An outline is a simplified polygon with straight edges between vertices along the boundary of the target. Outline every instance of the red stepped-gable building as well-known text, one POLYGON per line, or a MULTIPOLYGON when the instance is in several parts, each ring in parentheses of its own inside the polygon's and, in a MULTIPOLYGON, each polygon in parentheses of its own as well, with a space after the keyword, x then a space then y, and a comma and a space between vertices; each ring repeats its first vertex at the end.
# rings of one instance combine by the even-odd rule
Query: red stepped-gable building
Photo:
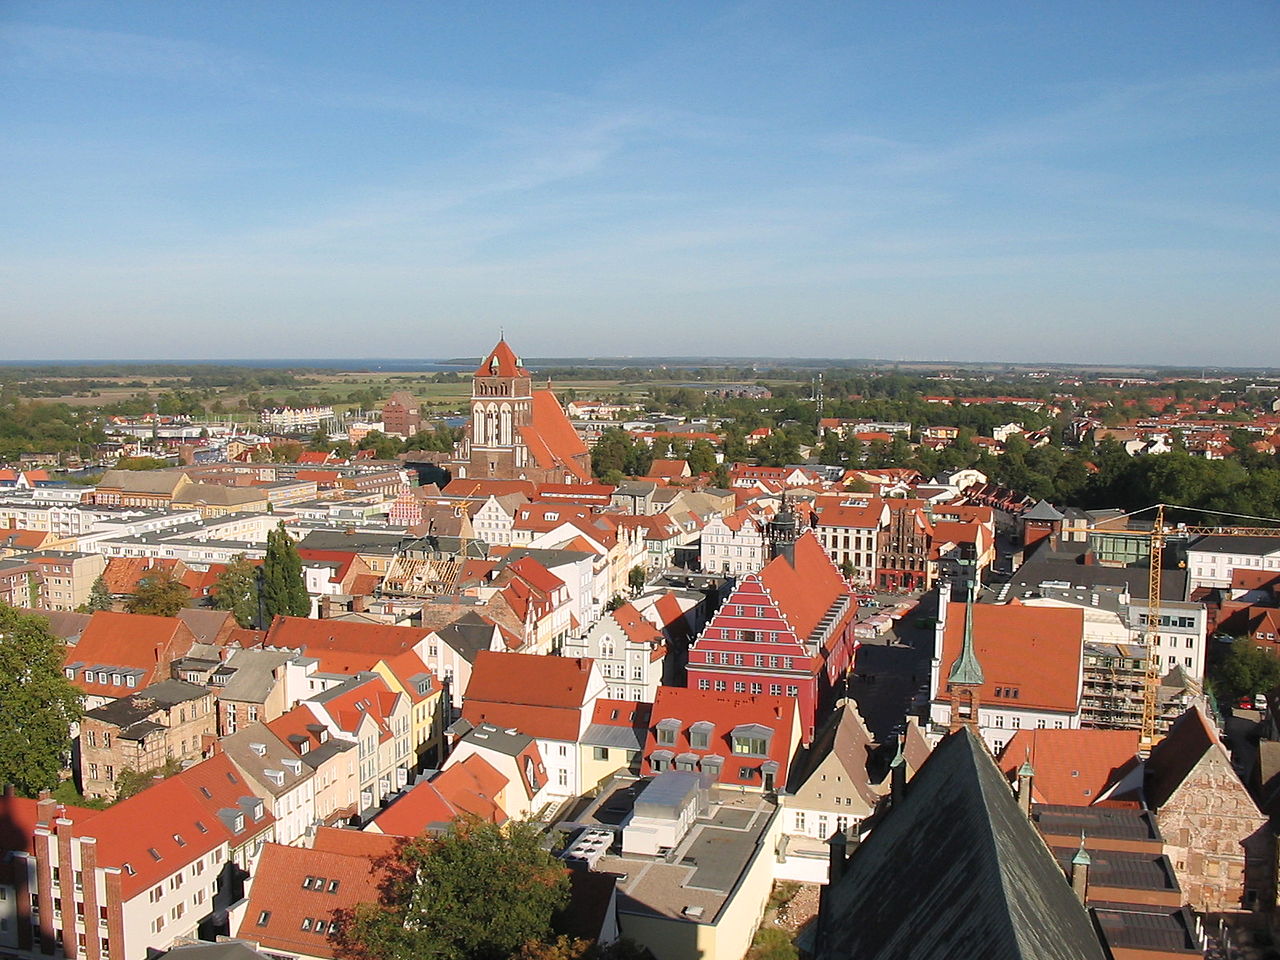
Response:
POLYGON ((688 674, 689 686, 700 690, 790 697, 797 701, 802 742, 808 744, 813 738, 819 707, 845 671, 851 668, 858 644, 852 632, 858 606, 852 590, 811 530, 795 539, 794 517, 785 509, 771 525, 774 556, 759 573, 743 577, 689 652, 688 674))

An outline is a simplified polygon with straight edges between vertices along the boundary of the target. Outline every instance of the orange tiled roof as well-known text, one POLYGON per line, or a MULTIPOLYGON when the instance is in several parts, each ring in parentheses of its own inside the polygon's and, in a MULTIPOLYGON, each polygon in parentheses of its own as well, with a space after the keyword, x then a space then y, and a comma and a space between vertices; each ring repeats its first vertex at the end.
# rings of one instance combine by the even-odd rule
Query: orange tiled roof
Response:
POLYGON ((247 905, 237 936, 254 942, 269 951, 282 951, 314 957, 331 958, 336 954, 328 935, 337 915, 350 910, 361 902, 378 902, 381 884, 386 874, 377 856, 341 854, 333 851, 287 846, 271 843, 263 846, 247 905))
MULTIPOLYGON (((975 604, 973 610, 973 646, 986 678, 979 695, 984 704, 1074 713, 1079 704, 1084 612, 1080 609, 1033 607, 1016 604, 975 604)), ((965 604, 950 603, 948 609, 939 676, 947 677, 963 642, 965 604)))
POLYGON ((1117 774, 1138 754, 1139 732, 1131 730, 1071 729, 1026 729, 1017 731, 1000 755, 999 766, 1009 779, 1016 780, 1017 770, 1027 761, 1033 767, 1033 796, 1041 803, 1081 806, 1092 805, 1114 781, 1117 774))
POLYGON ((528 377, 530 372, 521 366, 518 358, 504 339, 500 339, 496 346, 474 371, 473 376, 480 377, 494 376, 507 377, 528 377))

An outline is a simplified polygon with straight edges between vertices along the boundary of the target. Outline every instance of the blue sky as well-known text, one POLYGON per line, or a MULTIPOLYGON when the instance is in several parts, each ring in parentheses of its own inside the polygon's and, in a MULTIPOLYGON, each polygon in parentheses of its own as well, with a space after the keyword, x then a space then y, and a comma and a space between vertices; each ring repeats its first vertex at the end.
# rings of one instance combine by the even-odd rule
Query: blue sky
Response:
POLYGON ((0 354, 11 358, 442 356, 482 353, 501 327, 523 355, 752 355, 1280 365, 1280 5, 1268 2, 738 3, 91 2, 0 0, 0 354))

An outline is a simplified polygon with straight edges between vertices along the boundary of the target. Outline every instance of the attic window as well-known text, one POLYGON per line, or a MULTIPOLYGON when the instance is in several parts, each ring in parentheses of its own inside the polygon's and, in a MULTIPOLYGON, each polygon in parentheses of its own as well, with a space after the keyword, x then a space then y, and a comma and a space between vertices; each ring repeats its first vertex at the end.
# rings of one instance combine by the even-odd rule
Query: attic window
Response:
POLYGON ((305 917, 301 922, 301 929, 304 931, 309 931, 312 929, 313 919, 309 917, 305 917))
POLYGON ((258 927, 266 927, 271 917, 271 911, 264 910, 260 912, 257 922, 258 927))
POLYGON ((327 879, 323 877, 314 877, 313 889, 319 892, 323 891, 327 879))
POLYGON ((160 854, 156 848, 152 847, 153 848, 148 848, 148 854, 157 862, 161 860, 162 858, 160 854))
POLYGON ((124 862, 123 867, 126 872, 129 876, 136 876, 136 871, 129 862, 124 862))
POLYGON ((200 821, 196 821, 195 824, 196 828, 202 833, 207 833, 208 831, 206 826, 200 821))
POLYGON ((315 879, 313 876, 308 875, 304 879, 302 883, 302 889, 312 889, 315 879))
POLYGON ((228 781, 236 785, 239 782, 233 772, 229 771, 226 774, 228 781))
POLYGON ((336 893, 339 885, 339 880, 335 879, 331 879, 328 884, 328 893, 336 893))
POLYGON ((200 789, 201 794, 207 799, 212 799, 212 795, 209 789, 205 786, 201 786, 200 789))
POLYGON ((180 847, 186 846, 186 841, 179 835, 175 833, 173 837, 174 842, 180 847))

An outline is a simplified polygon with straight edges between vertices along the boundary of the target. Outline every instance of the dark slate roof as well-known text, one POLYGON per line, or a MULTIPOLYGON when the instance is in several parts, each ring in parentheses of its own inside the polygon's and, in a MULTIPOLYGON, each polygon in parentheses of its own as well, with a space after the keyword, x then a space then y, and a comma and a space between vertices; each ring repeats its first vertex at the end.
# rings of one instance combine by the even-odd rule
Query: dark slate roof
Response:
POLYGON ((478 652, 489 650, 493 639, 494 624, 477 613, 469 611, 453 622, 434 631, 441 641, 470 663, 474 663, 478 652))
POLYGON ((1045 500, 1040 500, 1032 508, 1021 515, 1022 519, 1027 520, 1051 522, 1056 522, 1064 519, 1064 515, 1045 500))
POLYGON ((1267 556, 1280 551, 1280 539, 1273 537, 1253 536, 1208 535, 1200 537, 1189 544, 1188 549, 1203 552, 1212 552, 1225 554, 1267 556))
MULTIPOLYGON (((1085 544, 1063 544, 1058 550, 1052 550, 1046 545, 1039 546, 1011 576, 1011 597, 1022 597, 1025 592, 1039 593, 1040 584, 1065 582, 1076 587, 1107 587, 1126 588, 1132 599, 1146 599, 1149 573, 1146 562, 1125 568, 1084 563, 1085 544)), ((1165 600, 1180 601, 1185 599, 1188 573, 1178 550, 1166 548, 1160 596, 1165 600)))
POLYGON ((978 737, 966 728, 943 739, 910 783, 904 800, 891 810, 856 851, 839 880, 830 889, 816 951, 816 960, 953 960, 960 957, 999 960, 1100 960, 1105 956, 1089 918, 1035 828, 1020 811, 1011 790, 978 737))

